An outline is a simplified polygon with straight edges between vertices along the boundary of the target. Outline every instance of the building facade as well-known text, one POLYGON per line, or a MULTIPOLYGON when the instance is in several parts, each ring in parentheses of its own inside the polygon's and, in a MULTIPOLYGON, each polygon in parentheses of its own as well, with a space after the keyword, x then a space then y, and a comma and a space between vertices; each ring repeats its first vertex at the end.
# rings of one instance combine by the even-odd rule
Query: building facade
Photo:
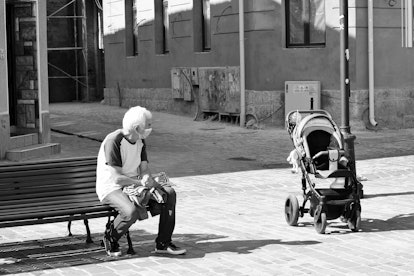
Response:
MULTIPOLYGON (((296 92, 309 90, 306 82, 317 81, 320 86, 320 107, 330 112, 339 124, 341 113, 339 0, 306 0, 302 1, 282 0, 241 1, 236 0, 104 0, 104 37, 106 82, 105 87, 105 101, 109 104, 125 106, 142 105, 154 110, 185 114, 212 113, 235 115, 244 107, 247 117, 279 126, 284 125, 286 82, 301 81, 296 92), (243 6, 243 31, 239 20, 240 2, 243 6), (241 42, 244 48, 244 64, 240 63, 241 42), (240 95, 245 95, 245 105, 241 106, 240 95), (240 30, 244 35, 244 41, 239 41, 240 30), (245 72, 244 77, 240 75, 241 64, 245 72), (245 92, 241 91, 241 84, 245 84, 245 92)), ((373 7, 369 6, 370 1, 349 0, 349 67, 351 88, 350 107, 350 122, 352 128, 364 128, 377 121, 380 128, 414 128, 414 52, 412 45, 412 0, 372 1, 373 7), (370 41, 374 47, 370 50, 370 41)))
POLYGON ((45 1, 25 0, 0 0, 0 114, 1 120, 0 139, 0 160, 5 158, 15 161, 37 157, 60 152, 60 144, 51 143, 49 115, 49 103, 54 102, 77 101, 91 101, 102 100, 104 80, 102 42, 102 9, 100 0, 93 1, 79 0, 49 0, 45 1))

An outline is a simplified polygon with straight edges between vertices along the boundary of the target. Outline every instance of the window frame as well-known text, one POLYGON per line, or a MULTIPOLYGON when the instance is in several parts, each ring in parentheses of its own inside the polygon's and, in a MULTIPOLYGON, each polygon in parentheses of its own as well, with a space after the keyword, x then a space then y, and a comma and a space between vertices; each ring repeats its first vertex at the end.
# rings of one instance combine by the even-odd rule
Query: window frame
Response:
POLYGON ((137 56, 139 52, 138 49, 138 25, 137 18, 138 14, 137 10, 138 10, 137 4, 138 0, 125 0, 125 46, 126 56, 137 56))
POLYGON ((211 43, 212 39, 211 32, 211 0, 193 0, 193 34, 194 52, 211 52, 211 43))
MULTIPOLYGON (((324 24, 324 42, 311 42, 311 26, 310 22, 311 14, 311 8, 310 0, 301 0, 306 1, 305 4, 307 4, 307 12, 305 20, 303 20, 303 37, 304 35, 303 43, 299 43, 291 42, 291 38, 290 33, 291 35, 290 14, 291 16, 290 7, 290 0, 284 0, 285 30, 285 48, 324 48, 326 45, 326 13, 324 8, 324 19, 325 17, 324 24)), ((325 5, 325 0, 323 0, 323 1, 325 5)))

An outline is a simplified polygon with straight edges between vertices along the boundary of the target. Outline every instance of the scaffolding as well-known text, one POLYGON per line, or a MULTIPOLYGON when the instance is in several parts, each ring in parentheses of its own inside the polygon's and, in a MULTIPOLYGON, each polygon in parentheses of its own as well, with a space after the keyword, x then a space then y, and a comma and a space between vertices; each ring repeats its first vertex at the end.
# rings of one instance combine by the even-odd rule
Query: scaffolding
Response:
POLYGON ((47 20, 52 19, 56 20, 63 19, 73 19, 74 45, 65 47, 48 47, 48 53, 52 51, 74 51, 75 59, 75 73, 73 74, 55 64, 48 62, 48 65, 63 74, 59 76, 49 76, 49 79, 72 79, 75 83, 76 93, 75 91, 76 102, 85 99, 89 99, 88 59, 87 27, 87 22, 85 0, 71 0, 47 16, 47 20), (58 15, 62 10, 72 8, 72 15, 58 15))

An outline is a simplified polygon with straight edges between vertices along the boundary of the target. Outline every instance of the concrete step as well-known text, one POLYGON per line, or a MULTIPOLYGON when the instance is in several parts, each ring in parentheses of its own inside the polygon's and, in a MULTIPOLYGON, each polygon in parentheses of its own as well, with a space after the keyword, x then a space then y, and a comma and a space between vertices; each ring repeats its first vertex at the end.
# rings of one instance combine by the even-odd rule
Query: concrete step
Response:
POLYGON ((38 134, 36 133, 29 133, 31 134, 26 134, 14 136, 10 137, 10 142, 9 149, 14 149, 29 146, 38 144, 38 134))
POLYGON ((17 148, 8 150, 6 153, 6 159, 10 160, 11 161, 21 161, 36 158, 38 158, 60 153, 60 144, 58 143, 48 143, 46 144, 39 144, 22 147, 17 148))

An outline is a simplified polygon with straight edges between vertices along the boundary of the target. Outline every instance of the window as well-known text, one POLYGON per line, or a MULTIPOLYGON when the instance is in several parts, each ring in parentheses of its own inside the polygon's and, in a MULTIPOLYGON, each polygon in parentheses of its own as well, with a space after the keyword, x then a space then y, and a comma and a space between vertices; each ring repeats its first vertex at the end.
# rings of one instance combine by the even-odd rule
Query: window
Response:
POLYGON ((154 27, 155 35, 155 50, 156 54, 165 54, 169 52, 169 24, 168 5, 168 1, 164 0, 155 0, 155 28, 154 27))
POLYGON ((104 48, 104 36, 103 19, 103 14, 102 10, 98 10, 98 49, 103 50, 104 48))
POLYGON ((203 4, 202 10, 203 20, 203 31, 202 29, 203 37, 203 50, 209 50, 211 47, 211 36, 210 17, 210 0, 202 0, 203 4))
POLYGON ((325 46, 325 28, 326 30, 325 21, 325 0, 285 0, 286 24, 286 47, 290 48, 297 47, 321 47, 325 46))
POLYGON ((162 16, 163 20, 163 41, 164 39, 163 47, 164 45, 163 51, 164 53, 168 53, 169 51, 169 42, 168 38, 169 32, 169 24, 168 5, 168 1, 163 1, 163 12, 162 16))
POLYGON ((196 52, 209 51, 211 48, 211 21, 210 4, 210 0, 193 0, 193 15, 194 45, 194 49, 196 52))
POLYGON ((137 55, 138 53, 138 33, 137 10, 137 1, 139 0, 126 0, 125 3, 125 35, 126 51, 126 55, 129 56, 137 55))

